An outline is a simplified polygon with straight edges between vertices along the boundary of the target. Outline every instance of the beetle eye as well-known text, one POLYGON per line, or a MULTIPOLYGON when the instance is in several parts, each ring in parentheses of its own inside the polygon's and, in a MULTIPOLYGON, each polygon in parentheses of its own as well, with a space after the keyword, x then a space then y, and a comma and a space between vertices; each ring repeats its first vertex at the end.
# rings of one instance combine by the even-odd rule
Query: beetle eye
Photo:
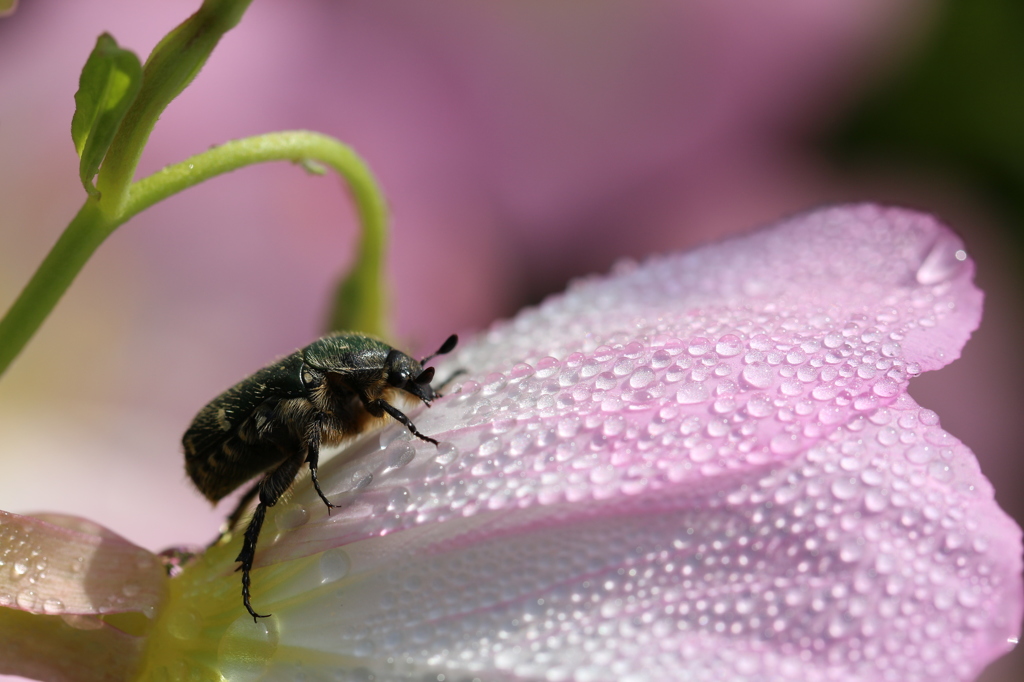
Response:
POLYGON ((415 383, 419 385, 429 385, 432 380, 434 376, 435 371, 433 367, 429 367, 421 372, 416 378, 415 383))

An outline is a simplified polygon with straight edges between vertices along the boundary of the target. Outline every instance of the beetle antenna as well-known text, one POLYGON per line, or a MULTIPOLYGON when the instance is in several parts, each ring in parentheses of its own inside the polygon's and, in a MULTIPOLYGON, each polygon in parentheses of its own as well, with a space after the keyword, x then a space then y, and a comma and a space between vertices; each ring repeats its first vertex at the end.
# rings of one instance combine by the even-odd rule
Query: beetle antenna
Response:
POLYGON ((451 334, 436 352, 423 358, 419 363, 422 365, 437 356, 449 353, 454 349, 458 341, 458 336, 455 334, 451 334))

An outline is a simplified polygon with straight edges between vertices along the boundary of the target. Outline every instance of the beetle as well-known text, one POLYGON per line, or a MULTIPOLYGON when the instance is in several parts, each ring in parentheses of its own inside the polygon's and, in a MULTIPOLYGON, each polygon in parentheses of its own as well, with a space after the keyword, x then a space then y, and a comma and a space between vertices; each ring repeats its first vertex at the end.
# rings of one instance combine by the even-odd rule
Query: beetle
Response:
POLYGON ((186 471, 200 492, 214 504, 259 474, 263 477, 243 495, 227 521, 225 534, 236 525, 254 498, 260 499, 244 533, 242 548, 236 560, 242 575, 242 603, 254 620, 270 616, 257 613, 250 603, 250 578, 257 542, 266 513, 291 486, 303 464, 308 464, 313 486, 329 510, 335 507, 322 492, 317 476, 320 447, 334 445, 366 431, 388 415, 399 422, 418 438, 437 446, 437 440, 423 434, 393 403, 405 392, 429 406, 440 395, 431 385, 436 370, 422 366, 434 357, 452 351, 458 342, 454 333, 432 354, 418 361, 378 339, 358 333, 330 334, 256 372, 215 398, 198 413, 183 437, 186 471))

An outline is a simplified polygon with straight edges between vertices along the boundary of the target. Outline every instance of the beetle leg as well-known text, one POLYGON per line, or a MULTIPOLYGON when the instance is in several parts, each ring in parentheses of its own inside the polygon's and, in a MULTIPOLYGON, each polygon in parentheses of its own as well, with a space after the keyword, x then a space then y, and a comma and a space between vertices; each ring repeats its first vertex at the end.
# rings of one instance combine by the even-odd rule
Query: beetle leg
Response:
POLYGON ((371 414, 374 414, 374 410, 382 410, 401 423, 415 436, 434 445, 438 445, 438 441, 419 432, 415 426, 404 413, 399 410, 382 399, 377 399, 366 403, 366 407, 371 414))
POLYGON ((227 535, 235 528, 247 509, 249 505, 258 493, 262 481, 258 481, 245 492, 240 498, 231 514, 226 519, 216 539, 207 546, 209 548, 217 545, 227 535))
POLYGON ((259 614, 252 608, 250 600, 250 574, 254 562, 256 546, 265 517, 266 509, 275 505, 282 495, 292 484, 304 459, 292 458, 285 461, 266 475, 257 486, 260 500, 245 531, 242 548, 235 561, 242 563, 237 570, 242 571, 242 590, 243 604, 256 623, 258 618, 269 617, 270 614, 259 614))
POLYGON ((338 508, 338 505, 333 504, 327 499, 320 486, 317 475, 318 467, 319 448, 321 443, 322 425, 325 416, 321 413, 310 425, 307 440, 307 455, 306 460, 310 470, 312 482, 315 490, 328 509, 329 516, 332 508, 338 508))
POLYGON ((260 617, 268 617, 272 614, 259 614, 252 608, 250 598, 250 587, 251 583, 250 572, 252 568, 256 544, 263 524, 267 506, 261 501, 257 506, 245 532, 242 550, 236 559, 242 565, 237 569, 242 571, 242 590, 243 604, 256 623, 260 617))

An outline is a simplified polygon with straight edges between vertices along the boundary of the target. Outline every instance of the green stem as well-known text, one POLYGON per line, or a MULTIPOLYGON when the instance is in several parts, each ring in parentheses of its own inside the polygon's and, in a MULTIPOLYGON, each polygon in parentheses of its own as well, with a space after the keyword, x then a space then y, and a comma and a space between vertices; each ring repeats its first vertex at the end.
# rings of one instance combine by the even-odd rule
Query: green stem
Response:
POLYGON ((329 325, 331 330, 358 330, 386 339, 390 336, 387 324, 387 300, 383 272, 387 241, 387 207, 373 175, 366 164, 350 147, 326 135, 308 131, 287 131, 266 134, 226 143, 166 168, 136 183, 131 189, 125 208, 126 215, 130 216, 171 195, 214 176, 248 165, 265 161, 286 160, 297 162, 315 161, 331 167, 346 181, 356 208, 362 231, 353 266, 339 287, 329 325))
POLYGON ((201 8, 168 34, 157 44, 144 65, 142 86, 133 104, 126 114, 105 156, 97 178, 97 188, 101 195, 101 207, 108 216, 118 216, 123 209, 139 160, 154 126, 166 107, 196 76, 225 32, 236 26, 252 0, 204 0, 201 8))
POLYGON ((342 286, 342 290, 353 290, 358 293, 352 301, 347 301, 340 328, 355 329, 386 337, 386 299, 383 282, 383 264, 387 238, 387 208, 374 178, 364 161, 349 147, 329 136, 307 131, 288 131, 262 135, 226 143, 161 170, 129 186, 122 213, 110 218, 91 197, 72 221, 0 323, 0 375, 4 372, 46 318, 97 247, 120 225, 157 202, 212 177, 246 166, 267 161, 319 162, 336 170, 348 184, 363 229, 355 264, 342 286))
POLYGON ((65 230, 14 303, 0 322, 0 374, 2 374, 44 321, 78 273, 104 239, 117 226, 108 223, 100 211, 96 200, 89 198, 65 230))

